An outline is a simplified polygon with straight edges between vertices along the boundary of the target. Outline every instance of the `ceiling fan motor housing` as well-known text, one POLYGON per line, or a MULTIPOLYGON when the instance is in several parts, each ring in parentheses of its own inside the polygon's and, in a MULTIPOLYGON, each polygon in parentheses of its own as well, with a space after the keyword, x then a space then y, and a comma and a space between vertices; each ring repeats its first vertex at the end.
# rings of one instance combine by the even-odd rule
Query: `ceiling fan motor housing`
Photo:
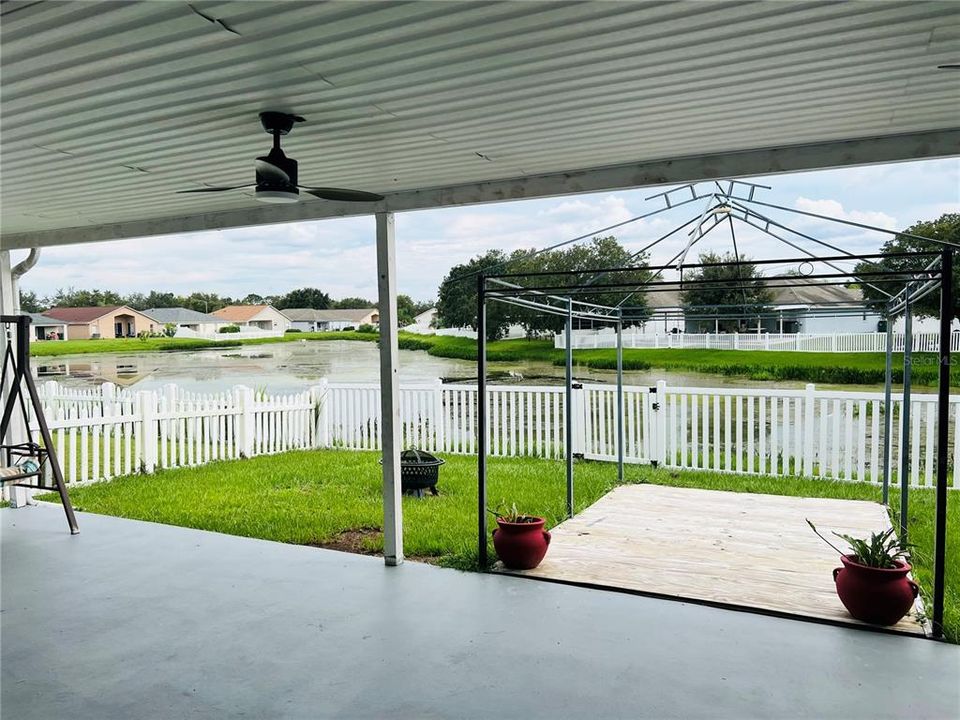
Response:
POLYGON ((295 202, 299 199, 298 180, 298 164, 296 160, 287 157, 279 148, 274 147, 267 156, 258 157, 256 165, 256 185, 255 196, 258 200, 276 203, 295 202))

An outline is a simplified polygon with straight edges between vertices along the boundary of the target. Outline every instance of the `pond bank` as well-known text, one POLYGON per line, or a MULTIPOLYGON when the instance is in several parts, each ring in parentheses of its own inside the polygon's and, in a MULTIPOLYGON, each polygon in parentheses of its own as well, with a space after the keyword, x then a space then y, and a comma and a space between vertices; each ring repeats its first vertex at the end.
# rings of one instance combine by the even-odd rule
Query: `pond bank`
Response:
MULTIPOLYGON (((624 353, 624 369, 631 372, 658 370, 732 377, 759 382, 809 382, 821 384, 874 386, 884 384, 884 358, 883 353, 818 353, 763 351, 666 349, 626 349, 624 353)), ((138 355, 153 352, 216 349, 245 346, 340 341, 376 342, 379 338, 375 333, 330 332, 326 333, 292 333, 279 338, 217 342, 169 339, 76 341, 33 343, 30 353, 37 357, 114 353, 138 355)), ((565 351, 554 348, 551 340, 502 340, 488 343, 487 359, 508 372, 512 367, 537 366, 563 366, 565 351)), ((432 357, 475 363, 477 355, 476 341, 466 338, 417 335, 400 332, 399 343, 403 350, 424 351, 432 357)), ((616 353, 611 349, 574 351, 575 364, 582 370, 610 371, 616 368, 616 353)), ((936 355, 920 353, 913 355, 913 384, 918 387, 935 387, 938 367, 936 355)), ((894 383, 903 382, 902 355, 894 357, 894 383)), ((951 368, 951 386, 960 388, 960 364, 951 368)))

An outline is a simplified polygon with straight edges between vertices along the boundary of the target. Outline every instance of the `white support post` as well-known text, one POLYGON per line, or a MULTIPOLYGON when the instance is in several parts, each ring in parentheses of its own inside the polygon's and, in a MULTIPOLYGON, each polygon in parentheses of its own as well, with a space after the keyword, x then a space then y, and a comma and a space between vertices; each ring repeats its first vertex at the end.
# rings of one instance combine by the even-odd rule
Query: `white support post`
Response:
POLYGON ((380 342, 380 375, 382 420, 381 433, 383 488, 383 514, 384 559, 387 566, 400 565, 403 560, 403 530, 400 474, 401 422, 399 411, 397 303, 394 214, 379 211, 376 215, 376 231, 380 342))

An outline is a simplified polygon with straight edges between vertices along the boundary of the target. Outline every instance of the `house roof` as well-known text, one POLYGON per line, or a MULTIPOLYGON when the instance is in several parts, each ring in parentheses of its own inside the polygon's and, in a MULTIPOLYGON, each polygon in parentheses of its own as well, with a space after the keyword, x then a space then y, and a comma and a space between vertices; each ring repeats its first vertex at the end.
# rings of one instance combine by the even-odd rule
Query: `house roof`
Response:
POLYGON ((321 311, 311 308, 286 308, 281 312, 292 321, 318 321, 317 313, 321 311))
POLYGON ((106 306, 70 307, 56 307, 48 309, 44 314, 49 317, 58 320, 71 324, 79 324, 92 322, 118 309, 123 308, 135 313, 136 311, 121 305, 106 306))
MULTIPOLYGON (((859 290, 838 286, 826 285, 813 281, 804 281, 799 278, 790 278, 803 284, 792 287, 772 287, 774 306, 821 306, 841 304, 854 305, 862 302, 862 295, 859 290)), ((647 294, 647 302, 652 309, 674 309, 682 306, 680 285, 665 285, 647 294)), ((767 278, 768 284, 777 278, 767 278)))
POLYGON ((66 324, 64 321, 56 319, 42 313, 24 313, 31 318, 31 323, 35 326, 62 326, 66 324))
POLYGON ((222 323, 223 319, 187 308, 181 307, 170 307, 168 308, 155 308, 144 310, 143 313, 160 323, 192 324, 205 323, 222 323))
POLYGON ((314 311, 317 313, 316 320, 323 321, 337 321, 360 322, 368 319, 371 314, 378 314, 377 308, 354 308, 352 309, 340 309, 320 310, 314 311))
POLYGON ((275 309, 268 305, 230 305, 212 312, 211 314, 219 319, 234 322, 244 322, 250 320, 260 313, 267 309, 275 309))

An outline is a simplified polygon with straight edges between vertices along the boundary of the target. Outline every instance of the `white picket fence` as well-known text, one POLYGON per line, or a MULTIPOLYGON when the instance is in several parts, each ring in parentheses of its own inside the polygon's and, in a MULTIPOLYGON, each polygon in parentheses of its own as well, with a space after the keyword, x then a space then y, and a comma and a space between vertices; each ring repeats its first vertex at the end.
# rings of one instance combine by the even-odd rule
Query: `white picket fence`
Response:
MULTIPOLYGON (((302 448, 333 447, 356 450, 379 450, 381 419, 379 388, 376 384, 322 382, 298 394, 267 396, 242 386, 220 394, 193 394, 171 385, 157 392, 131 392, 108 384, 88 390, 68 389, 51 380, 41 386, 41 395, 69 483, 99 480, 134 472, 197 465, 216 460, 261 455, 302 448)), ((883 393, 820 391, 812 384, 797 390, 750 388, 679 388, 660 383, 654 387, 626 386, 623 394, 624 461, 685 469, 880 482, 884 440, 883 393)), ((565 394, 561 386, 489 386, 488 391, 488 452, 493 456, 564 457, 565 394)), ((476 453, 477 386, 441 382, 404 385, 400 392, 402 445, 440 453, 471 454, 476 453)), ((572 390, 573 452, 589 460, 616 461, 618 428, 615 386, 586 383, 572 390)), ((912 395, 910 428, 910 483, 916 486, 930 486, 936 474, 936 396, 912 395)), ((894 393, 891 464, 896 479, 902 445, 902 397, 894 393)), ((960 396, 951 397, 950 456, 953 468, 960 467, 960 396)), ((955 475, 951 486, 960 487, 955 475)))
MULTIPOLYGON (((628 329, 623 332, 623 347, 633 349, 685 349, 756 350, 853 353, 886 351, 886 333, 802 334, 736 333, 702 334, 651 334, 632 332, 628 329)), ((616 335, 612 332, 579 330, 573 333, 573 349, 595 349, 616 347, 616 335)), ((912 352, 939 352, 939 335, 935 333, 914 333, 912 337, 912 352)), ((893 352, 903 352, 905 345, 904 333, 893 333, 893 352)), ((960 352, 960 333, 953 332, 951 336, 951 352, 960 352)), ((555 348, 566 348, 565 337, 562 333, 555 336, 555 348)))

